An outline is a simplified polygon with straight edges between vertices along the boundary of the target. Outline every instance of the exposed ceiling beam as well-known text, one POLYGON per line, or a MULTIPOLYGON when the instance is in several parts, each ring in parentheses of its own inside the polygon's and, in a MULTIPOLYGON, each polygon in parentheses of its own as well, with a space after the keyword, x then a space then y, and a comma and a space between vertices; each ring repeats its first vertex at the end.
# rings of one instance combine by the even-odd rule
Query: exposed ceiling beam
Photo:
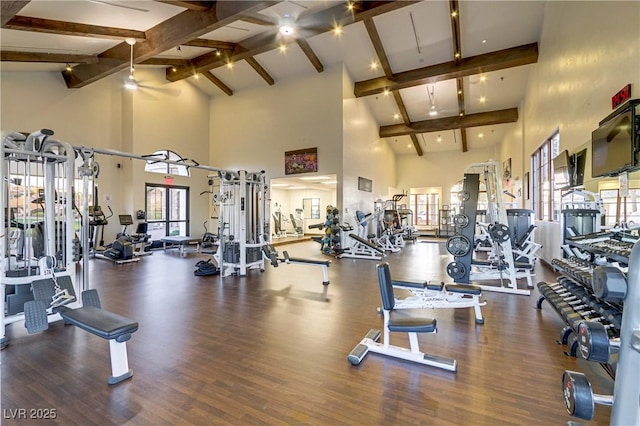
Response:
POLYGON ((368 19, 405 7, 418 3, 423 0, 417 1, 356 1, 352 3, 354 5, 353 9, 355 12, 353 22, 358 22, 362 20, 368 19))
POLYGON ((123 40, 127 38, 133 38, 139 41, 145 41, 145 31, 139 31, 126 29, 85 24, 23 16, 15 16, 4 25, 4 28, 16 30, 46 33, 53 34, 110 39, 116 39, 123 40))
POLYGON ((462 152, 466 152, 468 151, 467 142, 467 135, 466 128, 462 128, 461 131, 461 138, 462 152))
POLYGON ((182 1, 160 0, 154 0, 158 2, 186 8, 192 10, 203 12, 209 10, 215 3, 215 1, 182 1))
POLYGON ((250 23, 255 25, 266 26, 275 26, 280 23, 276 20, 263 15, 259 17, 255 15, 249 16, 243 16, 240 20, 244 22, 250 23))
POLYGON ((355 93, 356 97, 368 96, 382 93, 386 90, 397 90, 462 77, 535 63, 538 58, 538 47, 537 42, 525 45, 461 59, 460 64, 456 65, 454 61, 447 62, 417 69, 394 74, 392 79, 381 77, 355 83, 355 93))
POLYGON ((303 39, 297 39, 296 41, 299 46, 308 59, 314 67, 319 74, 325 70, 323 65, 307 41, 303 39))
POLYGON ((413 122, 408 125, 402 124, 384 126, 380 127, 379 137, 396 137, 411 134, 453 130, 463 128, 509 123, 518 121, 518 109, 515 108, 458 116, 413 122))
MULTIPOLYGON (((385 51, 380 37, 374 22, 372 18, 365 18, 363 22, 372 43, 380 64, 387 78, 393 78, 393 72, 385 51)), ((410 119, 405 105, 399 92, 400 91, 392 91, 394 99, 404 123, 406 125, 410 125, 410 119)), ((410 134, 410 138, 418 156, 422 156, 423 152, 416 134, 410 134)))
POLYGON ((264 80, 270 85, 274 85, 275 82, 271 75, 259 64, 255 58, 251 57, 246 59, 246 61, 264 80))
POLYGON ((30 2, 29 0, 23 1, 18 1, 7 0, 3 1, 0 1, 0 26, 4 27, 6 23, 14 17, 30 2))
MULTIPOLYGON (((452 39, 452 46, 455 65, 459 65, 462 59, 461 34, 459 4, 458 0, 449 0, 449 6, 451 23, 452 39)), ((456 81, 458 104, 459 115, 462 116, 465 114, 464 91, 463 77, 457 77, 456 81)), ((467 135, 466 128, 460 128, 461 138, 461 148, 463 153, 468 151, 467 142, 467 135)))
POLYGON ((190 60, 184 59, 167 58, 159 57, 154 57, 156 58, 151 58, 144 61, 138 62, 139 64, 144 65, 154 65, 175 66, 188 66, 190 60))
POLYGON ((373 46, 378 58, 380 64, 384 72, 387 79, 391 79, 393 77, 393 73, 381 40, 373 19, 369 18, 363 20, 366 29, 373 46))
POLYGON ((450 0, 449 3, 451 24, 454 62, 458 66, 462 58, 460 22, 459 7, 458 0, 450 0))
MULTIPOLYGON (((170 69, 166 69, 166 78, 170 81, 175 81, 189 77, 196 73, 207 71, 224 66, 230 62, 236 62, 280 47, 284 42, 276 36, 277 27, 272 31, 251 37, 239 43, 235 51, 228 55, 217 56, 214 52, 208 53, 192 59, 193 68, 183 67, 172 73, 170 69)), ((361 17, 360 12, 349 13, 343 4, 338 5, 321 11, 314 14, 306 15, 299 18, 296 25, 309 35, 329 30, 337 25, 345 26, 354 22, 361 17)), ((400 7, 404 7, 416 3, 403 1, 397 2, 379 2, 366 2, 366 8, 365 13, 369 16, 386 12, 388 8, 396 9, 400 7)), ((294 42, 296 38, 292 38, 284 44, 294 42)))
POLYGON ((184 46, 187 46, 209 48, 225 50, 233 51, 235 47, 235 43, 213 40, 206 39, 198 38, 181 44, 184 46))
POLYGON ((229 96, 233 96, 233 91, 220 80, 210 72, 208 71, 201 73, 201 74, 215 85, 226 94, 229 96))
MULTIPOLYGON (((223 19, 219 19, 215 8, 202 12, 186 10, 146 31, 146 41, 134 45, 134 61, 139 62, 153 57, 169 49, 197 38, 202 35, 225 26, 238 19, 244 14, 257 12, 273 5, 277 1, 236 2, 235 15, 231 15, 223 19)), ((100 61, 96 64, 76 66, 72 73, 62 73, 68 88, 79 88, 129 67, 130 47, 127 43, 121 43, 116 46, 98 55, 100 61)))
POLYGON ((0 52, 0 60, 4 62, 31 62, 54 63, 70 63, 68 64, 75 63, 92 64, 98 62, 97 56, 93 55, 69 54, 50 53, 42 52, 31 52, 9 51, 3 51, 0 52))

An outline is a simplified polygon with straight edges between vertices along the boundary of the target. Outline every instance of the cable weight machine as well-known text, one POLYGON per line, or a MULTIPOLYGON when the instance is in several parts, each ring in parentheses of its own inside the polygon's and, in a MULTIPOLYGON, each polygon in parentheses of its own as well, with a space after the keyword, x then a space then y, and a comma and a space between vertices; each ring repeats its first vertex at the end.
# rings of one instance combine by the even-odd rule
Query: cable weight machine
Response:
POLYGON ((217 175, 208 175, 211 187, 213 205, 218 209, 218 247, 214 257, 223 277, 231 275, 245 276, 248 270, 258 268, 264 272, 264 260, 262 252, 262 245, 268 241, 269 231, 269 223, 266 205, 268 187, 266 183, 265 172, 249 172, 242 170, 238 171, 219 171, 217 175))

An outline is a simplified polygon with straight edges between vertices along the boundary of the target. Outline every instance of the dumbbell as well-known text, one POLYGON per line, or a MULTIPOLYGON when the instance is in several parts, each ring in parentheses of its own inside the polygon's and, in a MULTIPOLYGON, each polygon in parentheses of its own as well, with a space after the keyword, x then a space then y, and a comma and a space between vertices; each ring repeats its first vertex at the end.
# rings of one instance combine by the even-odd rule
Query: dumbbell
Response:
POLYGON ((602 323, 593 321, 584 321, 579 324, 578 329, 579 352, 582 358, 591 361, 605 363, 609 361, 612 346, 607 329, 602 323))
POLYGON ((587 377, 582 373, 573 371, 565 370, 563 374, 562 382, 563 388, 563 396, 565 407, 570 415, 587 420, 592 420, 595 410, 595 404, 606 405, 613 405, 613 396, 594 394, 590 383, 587 377))

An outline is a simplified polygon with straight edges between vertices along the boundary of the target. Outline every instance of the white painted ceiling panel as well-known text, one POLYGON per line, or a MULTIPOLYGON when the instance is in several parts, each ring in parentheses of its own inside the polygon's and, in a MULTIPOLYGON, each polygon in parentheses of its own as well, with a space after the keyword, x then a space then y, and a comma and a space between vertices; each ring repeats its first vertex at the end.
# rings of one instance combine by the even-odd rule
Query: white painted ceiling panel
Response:
POLYGON ((451 30, 451 26, 449 21, 448 2, 440 1, 426 1, 373 18, 381 38, 392 69, 394 73, 420 68, 453 60, 453 50, 451 30))
POLYGON ((145 31, 181 12, 185 9, 153 1, 131 1, 109 0, 102 1, 80 0, 67 1, 49 0, 37 0, 29 3, 20 11, 20 15, 56 20, 103 26, 114 27, 145 31))

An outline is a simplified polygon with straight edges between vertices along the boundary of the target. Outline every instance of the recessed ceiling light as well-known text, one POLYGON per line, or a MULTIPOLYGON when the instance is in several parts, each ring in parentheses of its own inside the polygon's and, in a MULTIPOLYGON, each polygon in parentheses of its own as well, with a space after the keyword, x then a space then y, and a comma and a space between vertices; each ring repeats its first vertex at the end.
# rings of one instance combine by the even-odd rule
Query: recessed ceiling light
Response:
POLYGON ((283 25, 285 26, 280 27, 280 33, 284 35, 292 35, 294 31, 292 26, 287 25, 283 25))
POLYGON ((459 116, 463 117, 461 116, 464 116, 464 114, 465 113, 461 112, 460 111, 459 116))
POLYGON ((454 55, 455 58, 459 58, 460 57, 460 53, 456 52, 454 55))
POLYGON ((220 57, 221 55, 221 51, 219 50, 216 51, 216 56, 220 57))
POLYGON ((400 118, 400 114, 399 113, 395 113, 393 116, 393 118, 397 120, 398 119, 400 118))
POLYGON ((458 90, 458 94, 461 95, 462 94, 462 90, 458 90))
POLYGON ((194 77, 197 81, 200 77, 199 74, 194 74, 194 77))
POLYGON ((172 68, 172 72, 176 72, 177 70, 177 69, 174 65, 172 68))
POLYGON ((370 64, 370 68, 373 70, 376 70, 378 67, 378 63, 374 61, 373 60, 370 64))
POLYGON ((314 176, 312 177, 304 177, 298 178, 301 180, 326 180, 331 178, 327 176, 314 176))
POLYGON ((442 139, 440 135, 438 135, 437 139, 437 143, 441 143, 442 141, 442 139))
POLYGON ((484 136, 484 134, 483 133, 479 133, 478 136, 479 138, 483 138, 484 136))
POLYGON ((334 34, 339 35, 342 33, 342 27, 338 25, 336 25, 333 30, 334 34))
POLYGON ((353 3, 349 2, 348 1, 347 8, 350 12, 351 11, 355 8, 354 7, 353 3))
POLYGON ((287 48, 287 46, 283 44, 282 43, 279 47, 279 49, 282 53, 286 52, 287 48))
POLYGON ((483 39, 482 42, 484 44, 488 41, 485 39, 483 39))
POLYGON ((438 114, 437 110, 433 109, 431 111, 430 109, 429 115, 432 116, 436 116, 438 114))
POLYGON ((229 61, 228 63, 227 61, 227 68, 232 69, 233 67, 233 63, 229 61))
POLYGON ((486 80, 486 74, 485 76, 484 74, 480 76, 480 80, 481 82, 485 82, 486 80))
POLYGON ((410 148, 413 146, 410 144, 408 144, 407 147, 410 148))
POLYGON ((479 101, 480 103, 484 103, 486 102, 486 98, 483 96, 481 97, 480 97, 479 101))
POLYGON ((390 92, 389 89, 384 89, 383 94, 386 96, 388 96, 390 92))
POLYGON ((455 18, 457 15, 457 11, 453 11, 451 14, 451 16, 455 18))

